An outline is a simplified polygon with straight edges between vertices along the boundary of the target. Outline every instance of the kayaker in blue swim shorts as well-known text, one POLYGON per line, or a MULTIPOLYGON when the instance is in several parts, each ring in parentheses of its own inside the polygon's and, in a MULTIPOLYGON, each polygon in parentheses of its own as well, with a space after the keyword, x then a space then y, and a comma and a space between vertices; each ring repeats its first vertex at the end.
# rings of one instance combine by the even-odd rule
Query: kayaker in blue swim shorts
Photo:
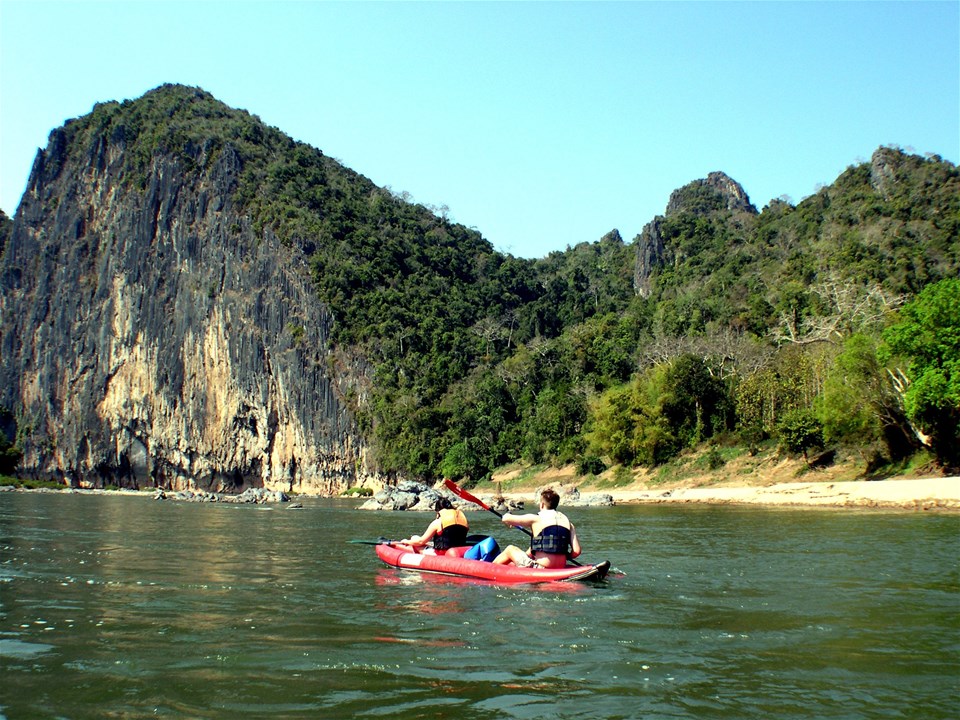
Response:
POLYGON ((455 509, 448 498, 440 497, 433 506, 438 516, 430 524, 422 535, 414 535, 399 542, 416 547, 422 547, 433 541, 434 550, 441 551, 467 544, 466 540, 469 529, 469 523, 464 513, 460 509, 455 509))
POLYGON ((522 515, 506 514, 502 517, 502 522, 512 526, 529 528, 532 534, 530 550, 525 551, 514 545, 508 546, 492 561, 496 564, 506 564, 511 563, 523 567, 561 568, 565 566, 568 558, 575 558, 581 554, 581 548, 575 527, 564 514, 556 510, 559 504, 559 495, 550 488, 542 492, 540 498, 540 510, 537 515, 527 514, 522 515))

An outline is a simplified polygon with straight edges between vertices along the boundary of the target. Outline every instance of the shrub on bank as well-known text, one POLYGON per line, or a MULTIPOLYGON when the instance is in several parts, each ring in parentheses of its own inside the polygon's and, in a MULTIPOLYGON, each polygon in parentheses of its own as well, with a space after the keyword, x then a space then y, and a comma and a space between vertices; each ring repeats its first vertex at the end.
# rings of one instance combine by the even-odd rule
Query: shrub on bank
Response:
POLYGON ((44 489, 62 490, 66 487, 60 482, 53 480, 48 480, 25 478, 27 479, 5 476, 0 476, 0 485, 11 485, 19 489, 25 489, 29 490, 44 489))
POLYGON ((358 496, 363 497, 369 497, 373 495, 373 491, 371 488, 355 486, 347 489, 341 493, 341 496, 346 497, 358 496))

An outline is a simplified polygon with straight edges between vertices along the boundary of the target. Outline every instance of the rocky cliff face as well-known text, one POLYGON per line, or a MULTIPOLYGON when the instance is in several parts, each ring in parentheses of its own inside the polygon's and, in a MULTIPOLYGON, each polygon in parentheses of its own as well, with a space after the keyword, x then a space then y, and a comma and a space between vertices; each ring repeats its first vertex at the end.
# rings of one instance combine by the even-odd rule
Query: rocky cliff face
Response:
POLYGON ((664 215, 656 217, 645 226, 635 240, 636 258, 634 269, 634 290, 638 295, 649 297, 651 290, 651 277, 655 270, 674 261, 673 251, 663 237, 665 220, 685 213, 697 216, 709 216, 721 213, 745 213, 757 216, 757 211, 742 186, 723 172, 712 172, 704 179, 696 180, 672 192, 664 215))
POLYGON ((666 215, 670 216, 683 211, 705 214, 718 210, 756 214, 757 210, 751 203, 747 194, 742 186, 723 172, 712 172, 704 179, 697 180, 672 192, 667 205, 666 215))
POLYGON ((148 159, 143 176, 132 178, 124 161, 127 142, 122 125, 82 146, 67 127, 52 132, 47 150, 39 153, 0 263, 0 403, 17 413, 24 471, 81 484, 239 490, 247 486, 330 494, 365 478, 366 450, 347 399, 362 394, 361 365, 333 355, 327 342, 332 320, 315 298, 304 259, 296 248, 281 244, 269 230, 257 232, 233 202, 242 160, 229 144, 193 145, 179 152, 161 152, 148 159))
POLYGON ((662 218, 658 216, 645 225, 635 242, 636 250, 636 259, 634 267, 634 292, 643 297, 649 297, 651 293, 651 277, 654 271, 663 265, 666 252, 661 229, 662 218))

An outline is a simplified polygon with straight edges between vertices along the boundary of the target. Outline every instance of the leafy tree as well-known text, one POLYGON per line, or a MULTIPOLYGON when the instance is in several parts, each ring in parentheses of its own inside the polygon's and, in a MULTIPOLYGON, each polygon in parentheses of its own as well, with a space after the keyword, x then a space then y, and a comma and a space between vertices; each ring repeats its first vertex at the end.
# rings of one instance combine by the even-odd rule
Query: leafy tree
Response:
POLYGON ((0 475, 12 475, 21 461, 22 455, 19 449, 0 436, 0 475))
POLYGON ((627 465, 631 464, 636 460, 638 453, 636 438, 637 427, 645 420, 649 420, 649 414, 640 402, 637 385, 640 381, 638 377, 632 383, 612 388, 603 393, 598 399, 592 402, 590 407, 589 430, 586 436, 589 454, 610 458, 612 462, 627 465))
POLYGON ((838 443, 853 447, 869 448, 875 443, 883 442, 888 458, 895 461, 901 460, 917 449, 918 443, 905 414, 888 370, 880 361, 877 351, 879 340, 865 334, 856 334, 849 338, 827 374, 822 395, 817 400, 815 412, 823 425, 825 443, 838 443))
POLYGON ((523 456, 535 463, 551 461, 559 465, 575 460, 580 448, 580 436, 587 412, 583 395, 567 384, 546 387, 538 394, 530 416, 527 420, 523 456))
POLYGON ((0 407, 0 475, 12 475, 21 461, 22 454, 19 448, 13 441, 17 429, 13 414, 5 408, 0 407))
POLYGON ((638 375, 628 384, 609 389, 591 404, 589 423, 590 430, 586 434, 587 452, 610 459, 616 464, 653 466, 667 461, 681 449, 683 442, 677 437, 664 408, 673 401, 669 385, 667 366, 658 366, 638 375))
POLYGON ((600 457, 593 455, 583 455, 577 465, 577 473, 582 476, 591 475, 598 475, 602 473, 608 468, 600 457))
POLYGON ((921 436, 945 466, 953 468, 960 466, 960 280, 950 279, 928 286, 910 303, 902 309, 900 321, 885 330, 882 335, 887 347, 883 356, 901 357, 907 361, 907 368, 896 376, 907 417, 914 423, 921 436))
POLYGON ((733 394, 737 423, 741 431, 756 438, 776 436, 780 419, 789 412, 802 409, 811 409, 823 386, 827 371, 831 363, 831 351, 823 346, 802 346, 790 345, 781 349, 770 362, 745 377, 736 385, 733 394))
POLYGON ((0 256, 2 256, 7 239, 12 231, 13 221, 0 209, 0 256))
POLYGON ((880 439, 879 419, 875 411, 877 378, 883 379, 883 370, 876 358, 875 344, 868 336, 856 335, 847 341, 843 352, 839 355, 824 384, 824 392, 818 403, 818 415, 823 427, 824 439, 827 443, 849 443, 854 444, 880 439))
POLYGON ((471 447, 472 443, 467 440, 461 440, 450 447, 440 464, 440 471, 444 477, 456 479, 467 478, 466 485, 470 486, 477 480, 485 474, 487 470, 480 455, 471 447))
POLYGON ((731 410, 726 388, 722 382, 712 376, 705 362, 701 359, 691 355, 686 355, 677 359, 667 371, 666 382, 671 391, 663 402, 662 413, 674 435, 682 446, 692 446, 727 428, 731 417, 731 410))
POLYGON ((808 455, 809 450, 823 448, 823 429, 819 421, 811 411, 806 409, 799 409, 787 413, 778 424, 777 430, 781 445, 787 451, 794 454, 802 454, 805 460, 809 460, 808 455))

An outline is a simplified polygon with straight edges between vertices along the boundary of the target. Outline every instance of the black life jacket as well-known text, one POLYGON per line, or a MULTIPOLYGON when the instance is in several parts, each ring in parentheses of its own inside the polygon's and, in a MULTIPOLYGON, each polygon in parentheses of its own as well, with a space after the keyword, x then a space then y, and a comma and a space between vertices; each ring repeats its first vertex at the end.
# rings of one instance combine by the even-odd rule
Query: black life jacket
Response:
POLYGON ((572 536, 570 529, 559 524, 554 524, 543 528, 540 533, 531 539, 531 553, 541 552, 549 554, 570 555, 572 536))
POLYGON ((469 528, 467 519, 463 512, 457 509, 441 509, 439 513, 441 524, 441 530, 433 537, 433 545, 435 550, 444 550, 454 547, 466 545, 466 539, 469 528))

